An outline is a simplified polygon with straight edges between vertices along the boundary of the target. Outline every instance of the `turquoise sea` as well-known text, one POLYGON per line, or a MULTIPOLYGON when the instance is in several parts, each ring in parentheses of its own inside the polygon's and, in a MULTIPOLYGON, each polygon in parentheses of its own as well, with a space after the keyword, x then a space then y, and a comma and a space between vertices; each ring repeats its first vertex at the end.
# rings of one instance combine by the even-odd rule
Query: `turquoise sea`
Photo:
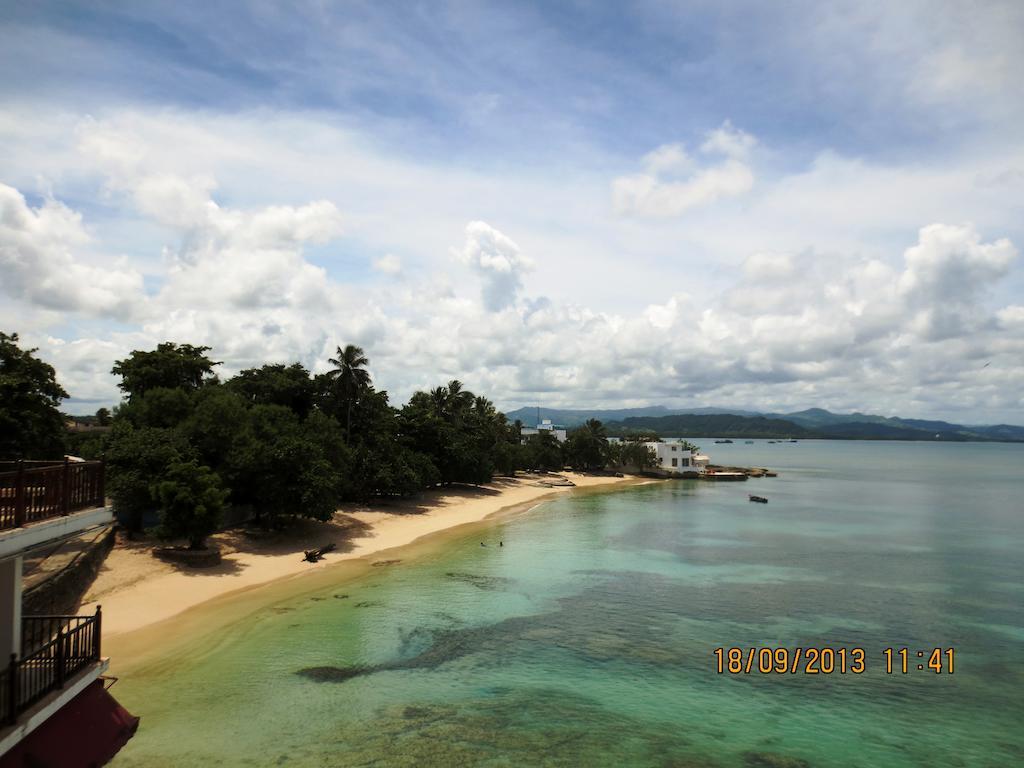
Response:
POLYGON ((336 583, 292 581, 287 592, 174 657, 149 663, 122 678, 112 692, 142 720, 139 732, 114 761, 114 766, 726 766, 734 768, 1012 766, 1024 762, 1024 445, 872 442, 814 442, 717 445, 699 440, 714 461, 777 468, 780 477, 737 483, 671 481, 601 493, 572 493, 502 522, 470 528, 352 576, 339 569, 336 583), (864 674, 718 674, 715 647, 863 648, 864 674), (955 648, 954 674, 917 670, 917 651, 955 648), (882 650, 908 647, 910 672, 887 674, 882 650), (748 492, 769 497, 767 506, 748 502, 748 492))

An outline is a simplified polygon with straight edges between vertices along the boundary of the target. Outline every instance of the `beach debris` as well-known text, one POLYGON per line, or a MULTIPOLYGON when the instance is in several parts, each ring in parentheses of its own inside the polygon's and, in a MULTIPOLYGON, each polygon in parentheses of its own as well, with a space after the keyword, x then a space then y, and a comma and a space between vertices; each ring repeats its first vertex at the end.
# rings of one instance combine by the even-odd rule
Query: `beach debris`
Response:
POLYGON ((334 551, 336 548, 335 542, 331 542, 318 549, 304 551, 304 560, 309 562, 316 563, 327 553, 334 551))
POLYGON ((375 561, 370 565, 373 567, 378 567, 394 565, 402 562, 401 559, 392 559, 388 560, 375 561))

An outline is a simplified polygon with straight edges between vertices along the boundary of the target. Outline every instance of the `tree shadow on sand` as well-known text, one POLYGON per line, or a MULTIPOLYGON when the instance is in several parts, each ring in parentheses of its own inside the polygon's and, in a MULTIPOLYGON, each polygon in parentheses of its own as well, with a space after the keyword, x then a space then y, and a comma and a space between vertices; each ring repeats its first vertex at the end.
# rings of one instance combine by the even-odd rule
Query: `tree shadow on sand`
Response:
POLYGON ((399 515, 418 515, 456 505, 461 501, 495 497, 512 488, 520 487, 521 483, 513 478, 498 477, 486 485, 473 485, 456 483, 448 486, 441 486, 424 491, 413 497, 376 498, 371 506, 354 509, 352 511, 373 511, 399 515))

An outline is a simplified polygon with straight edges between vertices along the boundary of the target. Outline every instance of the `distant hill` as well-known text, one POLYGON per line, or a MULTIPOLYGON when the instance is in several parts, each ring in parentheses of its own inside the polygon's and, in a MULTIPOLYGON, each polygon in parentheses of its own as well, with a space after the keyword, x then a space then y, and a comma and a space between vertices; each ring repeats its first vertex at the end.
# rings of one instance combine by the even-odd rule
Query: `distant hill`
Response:
POLYGON ((746 416, 734 414, 713 414, 709 415, 687 414, 678 414, 658 417, 632 417, 608 425, 609 434, 621 434, 631 431, 654 431, 660 436, 765 438, 785 437, 791 438, 816 436, 812 431, 791 421, 767 418, 763 416, 746 416))
MULTIPOLYGON (((882 440, 959 441, 985 441, 1024 442, 1024 427, 1012 425, 962 425, 940 420, 908 419, 859 413, 837 414, 818 407, 790 413, 758 413, 753 411, 710 407, 671 410, 663 405, 642 408, 610 409, 540 409, 540 417, 573 428, 591 418, 602 420, 613 435, 631 431, 652 431, 663 436, 706 437, 866 439, 882 440)), ((521 408, 506 414, 510 420, 520 419, 524 424, 533 424, 537 418, 537 408, 521 408)))
POLYGON ((856 413, 852 414, 836 414, 823 409, 815 408, 787 414, 768 414, 772 417, 789 420, 810 428, 818 429, 832 438, 847 436, 864 439, 897 439, 918 440, 922 439, 1000 441, 1024 441, 1024 427, 1009 425, 979 426, 968 426, 937 420, 908 419, 856 413))
MULTIPOLYGON (((647 407, 616 409, 555 409, 540 407, 539 412, 539 419, 550 419, 553 423, 573 427, 580 425, 592 418, 605 422, 620 421, 624 419, 638 417, 656 417, 683 414, 715 414, 730 413, 754 416, 759 414, 751 411, 709 407, 682 409, 670 409, 664 406, 652 406, 647 407)), ((534 425, 538 419, 538 409, 534 407, 524 407, 505 413, 508 420, 513 423, 517 418, 525 425, 534 425)))
POLYGON ((886 422, 886 417, 869 415, 857 412, 850 414, 836 414, 820 408, 813 408, 790 413, 769 413, 765 415, 771 418, 785 419, 812 428, 821 426, 845 423, 882 423, 886 422))
POLYGON ((999 425, 983 426, 973 426, 968 428, 983 435, 992 440, 1009 441, 1024 441, 1024 427, 1004 424, 999 425))
POLYGON ((950 430, 924 430, 890 424, 886 424, 871 422, 850 422, 822 426, 812 431, 820 436, 835 439, 910 440, 966 441, 981 438, 973 437, 950 430))

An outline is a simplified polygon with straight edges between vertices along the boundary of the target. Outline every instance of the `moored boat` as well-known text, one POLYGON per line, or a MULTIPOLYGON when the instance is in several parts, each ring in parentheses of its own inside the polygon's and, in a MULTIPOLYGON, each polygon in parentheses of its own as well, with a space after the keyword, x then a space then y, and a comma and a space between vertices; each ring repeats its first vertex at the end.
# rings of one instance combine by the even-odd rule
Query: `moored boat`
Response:
POLYGON ((755 495, 749 495, 749 501, 754 502, 766 504, 768 503, 768 499, 764 497, 755 495))

